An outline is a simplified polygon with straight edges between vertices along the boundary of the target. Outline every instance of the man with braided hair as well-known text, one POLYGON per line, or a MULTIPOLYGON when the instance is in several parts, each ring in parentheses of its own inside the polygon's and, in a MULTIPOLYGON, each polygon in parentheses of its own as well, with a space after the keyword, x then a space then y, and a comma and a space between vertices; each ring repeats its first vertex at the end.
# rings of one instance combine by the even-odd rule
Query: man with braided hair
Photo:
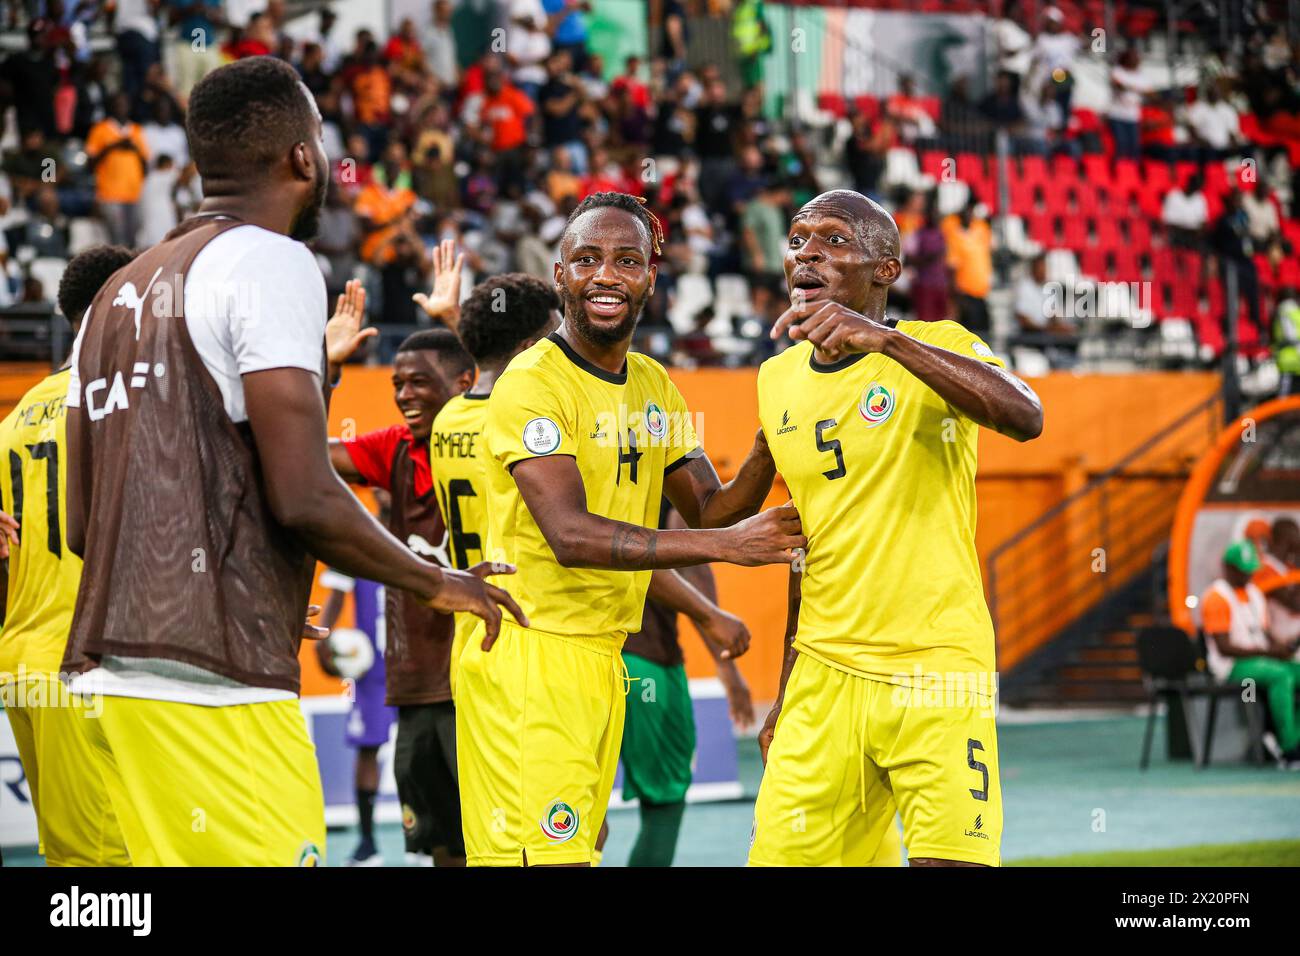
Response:
MULTIPOLYGON (((659 364, 629 349, 636 323, 655 286, 658 224, 634 196, 596 192, 577 206, 563 234, 553 276, 565 318, 559 329, 513 358, 494 384, 482 437, 487 489, 486 558, 518 564, 513 586, 530 624, 503 626, 495 640, 476 624, 457 663, 457 743, 465 839, 469 865, 589 865, 611 792, 622 735, 627 673, 619 652, 627 634, 640 629, 651 572, 720 561, 750 566, 789 562, 804 543, 797 513, 788 505, 757 514, 775 473, 764 442, 758 441, 733 480, 724 485, 700 446, 684 400, 659 364), (656 530, 662 495, 681 513, 688 529, 656 530)), ((737 629, 720 655, 732 659, 747 649, 744 629, 737 629)))

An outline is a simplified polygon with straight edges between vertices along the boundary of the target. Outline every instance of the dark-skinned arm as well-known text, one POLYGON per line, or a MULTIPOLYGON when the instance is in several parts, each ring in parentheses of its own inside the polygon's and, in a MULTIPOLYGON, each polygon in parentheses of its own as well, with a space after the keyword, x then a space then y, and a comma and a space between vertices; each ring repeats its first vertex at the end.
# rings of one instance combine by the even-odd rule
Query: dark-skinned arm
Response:
POLYGON ((329 460, 334 470, 342 480, 350 484, 365 484, 364 479, 355 465, 342 440, 331 438, 328 446, 329 460))
POLYGON ((764 433, 760 427, 750 451, 731 481, 722 484, 710 459, 702 452, 664 477, 664 493, 690 528, 716 528, 727 527, 758 513, 772 485, 776 471, 764 433))
POLYGON ((882 353, 902 365, 956 409, 980 425, 1022 442, 1038 437, 1042 430, 1043 412, 1037 396, 1024 382, 994 365, 927 344, 834 302, 795 304, 778 318, 770 335, 774 339, 788 331, 792 341, 810 340, 818 350, 835 357, 855 353, 882 353))
POLYGON ((85 517, 89 506, 91 486, 91 464, 89 460, 89 449, 85 448, 81 440, 81 419, 84 412, 79 406, 67 405, 65 413, 69 464, 65 504, 67 525, 66 536, 69 550, 79 557, 85 558, 85 517))
POLYGON ((784 692, 798 654, 794 646, 794 640, 797 633, 799 611, 801 604, 801 587, 802 573, 792 566, 789 579, 787 617, 782 665, 779 681, 778 695, 759 733, 760 754, 766 766, 768 750, 774 737, 775 727, 783 705, 784 692))
POLYGON ((722 560, 747 567, 791 561, 791 549, 805 546, 797 513, 791 505, 770 509, 729 528, 699 530, 657 530, 592 514, 588 509, 585 489, 576 461, 567 454, 524 459, 515 464, 511 473, 528 508, 560 565, 572 568, 596 568, 634 571, 681 567, 722 560))
POLYGON ((379 524, 335 473, 328 452, 325 409, 317 376, 298 368, 277 368, 245 374, 242 378, 250 428, 259 454, 268 506, 276 520, 296 535, 314 556, 347 574, 410 591, 431 607, 445 611, 466 610, 486 619, 488 636, 495 638, 503 607, 522 623, 526 620, 512 598, 503 590, 483 582, 482 575, 514 572, 508 565, 481 565, 467 573, 448 570, 419 558, 379 524))

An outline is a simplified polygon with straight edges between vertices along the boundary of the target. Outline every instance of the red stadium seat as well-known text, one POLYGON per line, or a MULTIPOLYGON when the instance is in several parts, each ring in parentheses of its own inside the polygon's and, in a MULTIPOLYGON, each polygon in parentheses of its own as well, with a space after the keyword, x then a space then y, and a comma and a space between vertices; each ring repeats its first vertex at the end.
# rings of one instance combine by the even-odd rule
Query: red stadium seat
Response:
POLYGON ((1085 275, 1100 280, 1104 279, 1107 275, 1106 256, 1105 251, 1096 245, 1083 247, 1079 252, 1079 261, 1080 271, 1085 275))
POLYGON ((1085 154, 1082 159, 1084 179, 1094 184, 1110 184, 1112 177, 1111 165, 1108 157, 1100 154, 1085 154))
POLYGON ((1056 232, 1053 215, 1047 211, 1031 210, 1024 214, 1026 229, 1030 238, 1041 245, 1049 247, 1056 244, 1056 232))
POLYGON ((1029 155, 1021 158, 1020 180, 1030 184, 1046 183, 1048 179, 1047 163, 1043 156, 1036 155, 1029 155))
POLYGON ((878 98, 868 95, 860 95, 854 98, 853 103, 855 108, 858 112, 869 120, 874 121, 880 114, 880 102, 878 98))
POLYGON ((846 103, 843 97, 833 92, 822 92, 818 94, 817 103, 819 109, 830 113, 839 118, 845 117, 847 113, 846 103))

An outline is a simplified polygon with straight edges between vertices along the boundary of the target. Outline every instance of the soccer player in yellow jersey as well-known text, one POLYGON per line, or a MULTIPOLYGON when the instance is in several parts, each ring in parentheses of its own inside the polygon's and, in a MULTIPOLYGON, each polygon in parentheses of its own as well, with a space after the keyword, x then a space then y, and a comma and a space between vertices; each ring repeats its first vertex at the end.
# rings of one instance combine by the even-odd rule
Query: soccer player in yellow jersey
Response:
POLYGON ((838 189, 814 198, 795 215, 789 234, 784 268, 794 303, 773 325, 773 338, 788 332, 796 344, 760 367, 759 416, 777 468, 786 480, 808 539, 797 624, 783 665, 780 696, 763 731, 768 763, 758 797, 749 862, 753 865, 864 865, 872 861, 899 812, 912 865, 998 865, 1002 817, 994 718, 994 639, 974 543, 976 448, 979 425, 1024 442, 1042 429, 1042 409, 1033 391, 1008 373, 983 340, 954 322, 898 322, 885 317, 886 294, 901 271, 898 230, 889 213, 859 193, 838 189))
POLYGON ((576 207, 561 238, 555 281, 565 313, 562 328, 515 358, 493 386, 484 432, 488 488, 488 558, 518 566, 512 585, 530 623, 526 628, 506 624, 494 642, 476 627, 460 657, 457 684, 457 734, 464 831, 469 865, 589 865, 611 791, 624 720, 625 674, 619 651, 627 632, 639 629, 651 571, 718 561, 747 565, 790 562, 804 542, 795 510, 789 505, 756 514, 775 474, 765 445, 759 440, 731 483, 723 485, 699 445, 685 402, 662 368, 650 358, 628 351, 636 323, 655 285, 658 224, 637 199, 623 193, 595 193, 576 207), (691 528, 657 531, 660 496, 666 494, 691 528))
MULTIPOLYGON (((66 694, 58 678, 81 577, 82 561, 66 547, 67 432, 64 399, 68 389, 68 364, 29 390, 0 425, 0 507, 18 519, 19 539, 8 555, 3 623, 0 627, 0 695, 13 731, 36 812, 41 849, 49 866, 129 866, 128 854, 82 723, 97 716, 82 699, 66 694)), ((110 276, 133 259, 133 252, 122 247, 99 246, 83 251, 69 262, 58 287, 58 306, 76 330, 96 293, 110 276)))
MULTIPOLYGON (((449 399, 435 418, 429 444, 431 464, 438 501, 449 536, 448 553, 454 568, 465 570, 484 560, 487 531, 487 494, 483 429, 486 421, 488 399, 499 376, 514 357, 534 345, 559 326, 559 302, 553 287, 526 273, 508 273, 489 278, 475 286, 460 308, 455 330, 478 367, 476 383, 465 392, 449 399)), ((458 658, 476 621, 472 615, 456 614, 450 666, 451 689, 455 696, 458 658)))

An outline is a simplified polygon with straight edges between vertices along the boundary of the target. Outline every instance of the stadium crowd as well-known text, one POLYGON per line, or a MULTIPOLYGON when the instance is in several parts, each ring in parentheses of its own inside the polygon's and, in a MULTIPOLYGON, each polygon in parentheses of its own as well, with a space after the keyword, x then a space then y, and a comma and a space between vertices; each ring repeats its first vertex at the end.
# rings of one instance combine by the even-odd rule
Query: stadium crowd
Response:
POLYGON ((940 95, 922 95, 913 76, 898 75, 896 92, 882 98, 821 96, 814 114, 795 124, 776 116, 761 85, 762 59, 773 43, 758 0, 741 0, 730 8, 741 83, 727 81, 719 64, 689 60, 687 6, 668 0, 647 61, 635 56, 611 70, 587 41, 587 0, 503 0, 493 4, 505 51, 463 49, 453 28, 453 0, 433 0, 428 26, 404 18, 389 35, 340 36, 327 6, 312 14, 310 30, 288 30, 284 0, 273 0, 235 26, 218 0, 44 0, 25 25, 27 44, 0 63, 0 103, 13 108, 0 181, 1 308, 20 311, 52 300, 61 261, 97 240, 142 246, 155 243, 201 199, 182 128, 187 96, 200 77, 227 60, 267 54, 292 62, 319 103, 334 174, 317 251, 332 294, 355 276, 366 282, 380 327, 429 323, 413 296, 430 285, 433 248, 451 238, 464 250, 465 292, 482 276, 516 269, 548 278, 566 214, 589 193, 613 189, 641 195, 663 223, 667 238, 639 346, 677 364, 745 364, 763 360, 773 346, 764 332, 787 305, 782 273, 786 223, 792 210, 827 187, 853 185, 897 214, 908 267, 890 306, 926 320, 951 315, 1006 348, 1027 344, 1058 366, 1077 362, 1083 319, 1052 291, 1076 276, 1152 282, 1141 312, 1185 320, 1198 362, 1223 348, 1223 304, 1231 270, 1243 304, 1240 339, 1247 355, 1274 353, 1284 389, 1300 370, 1299 224, 1300 52, 1278 25, 1252 18, 1235 48, 1216 48, 1201 60, 1200 83, 1159 90, 1143 71, 1137 46, 1107 56, 1111 105, 1102 113, 1072 104, 1075 64, 1089 53, 1078 8, 1047 6, 1035 22, 1009 8, 995 24, 997 72, 983 97, 969 95, 970 77, 956 77, 940 95), (1004 198, 991 154, 1004 131, 1011 165, 1010 217, 993 217, 1004 198), (1129 215, 1145 220, 1135 241, 1091 233, 1129 215), (965 190, 944 191, 953 155, 965 190), (1007 291, 1002 321, 989 318, 998 290, 1007 291), (1139 188, 1144 181, 1163 187, 1150 203, 1139 188))

